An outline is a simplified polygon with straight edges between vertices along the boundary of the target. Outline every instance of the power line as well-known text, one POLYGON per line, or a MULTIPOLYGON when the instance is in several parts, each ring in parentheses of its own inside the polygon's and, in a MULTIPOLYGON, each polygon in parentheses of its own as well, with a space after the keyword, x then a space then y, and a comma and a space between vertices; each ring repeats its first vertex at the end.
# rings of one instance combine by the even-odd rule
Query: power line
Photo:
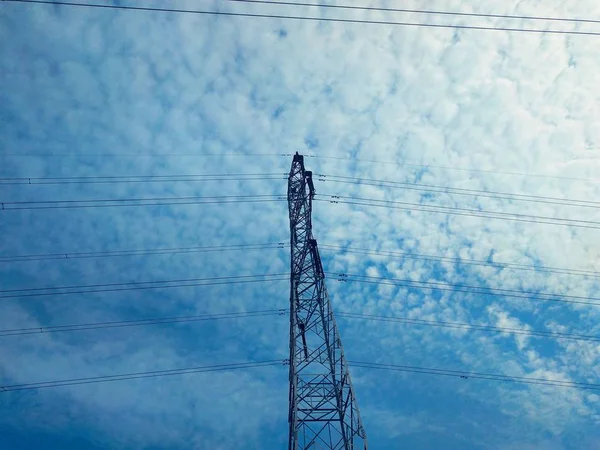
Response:
POLYGON ((476 217, 506 220, 529 223, 545 224, 561 226, 569 226, 581 228, 596 229, 600 229, 600 222, 575 219, 558 218, 514 213, 499 212, 483 210, 433 205, 429 205, 417 203, 383 200, 346 196, 322 194, 322 198, 316 198, 317 201, 326 201, 333 204, 345 204, 361 206, 378 207, 393 209, 438 213, 471 217, 476 217))
POLYGON ((260 317, 287 314, 286 310, 271 309, 267 310, 211 314, 143 319, 122 321, 102 322, 64 325, 8 329, 0 330, 0 337, 63 332, 69 332, 113 328, 121 328, 154 325, 200 322, 218 320, 260 317))
POLYGON ((216 204, 224 205, 225 204, 258 203, 274 202, 285 201, 280 198, 274 198, 268 199, 247 199, 237 200, 215 201, 210 200, 206 201, 183 201, 152 203, 131 203, 109 204, 102 204, 86 205, 82 204, 74 205, 62 205, 40 206, 8 207, 2 208, 3 211, 26 210, 38 210, 61 209, 103 208, 110 207, 126 207, 149 206, 184 206, 193 205, 216 204))
POLYGON ((600 202, 556 197, 550 197, 524 194, 500 192, 473 189, 457 188, 435 185, 387 180, 380 180, 321 174, 314 174, 319 177, 318 181, 350 184, 355 185, 363 185, 405 189, 425 192, 444 193, 450 194, 518 201, 561 205, 579 207, 600 208, 600 202))
MULTIPOLYGON (((429 164, 419 164, 407 162, 362 159, 351 156, 342 157, 320 154, 311 155, 306 153, 304 157, 329 160, 377 164, 416 167, 427 169, 432 168, 457 171, 487 173, 494 174, 518 176, 555 179, 576 181, 595 182, 600 180, 593 178, 583 178, 562 176, 521 172, 505 171, 481 169, 473 168, 457 167, 429 164)), ((285 154, 281 156, 292 156, 292 154, 285 154)))
MULTIPOLYGON (((180 157, 271 157, 275 156, 280 157, 290 157, 294 154, 282 153, 225 153, 221 154, 201 153, 181 153, 176 153, 1 153, 0 157, 100 157, 104 158, 113 157, 155 157, 159 158, 180 157)), ((322 154, 317 155, 305 154, 305 158, 313 158, 329 160, 402 166, 417 167, 426 169, 433 168, 457 171, 486 173, 530 177, 556 179, 590 182, 595 182, 599 179, 561 176, 542 174, 518 172, 447 166, 430 164, 419 164, 407 162, 376 160, 362 159, 350 156, 344 157, 338 157, 330 155, 322 154)))
MULTIPOLYGON (((274 180, 287 179, 287 174, 281 173, 266 173, 264 174, 191 174, 155 175, 98 176, 66 177, 28 177, 0 178, 0 185, 35 185, 58 184, 114 184, 127 183, 184 182, 274 180)), ((530 202, 596 208, 600 208, 600 202, 584 200, 513 193, 460 188, 389 180, 381 180, 325 174, 315 174, 320 181, 358 185, 364 185, 406 189, 427 192, 443 193, 530 202)))
POLYGON ((7 262, 21 262, 45 260, 58 260, 90 258, 138 256, 172 254, 214 252, 217 251, 243 251, 285 248, 285 243, 278 243, 246 244, 225 245, 217 246, 195 247, 162 248, 150 249, 124 250, 92 252, 71 252, 43 254, 18 255, 10 256, 0 256, 0 263, 7 262))
POLYGON ((360 248, 340 246, 324 244, 320 244, 319 247, 343 252, 368 255, 399 257, 411 259, 441 262, 450 262, 459 264, 490 267, 504 269, 522 270, 527 271, 556 273, 563 274, 581 276, 599 277, 600 273, 595 271, 575 269, 551 267, 546 266, 538 267, 529 265, 501 262, 445 257, 441 256, 420 254, 405 252, 383 251, 377 251, 364 248, 360 248))
POLYGON ((600 389, 600 384, 540 378, 517 376, 512 376, 500 374, 473 372, 434 368, 400 365, 373 363, 358 361, 349 361, 349 363, 355 367, 403 372, 456 377, 464 379, 480 379, 487 380, 550 386, 583 389, 596 390, 600 389))
POLYGON ((154 206, 165 206, 188 205, 209 204, 252 203, 277 202, 286 200, 282 195, 267 195, 211 196, 167 197, 145 198, 113 199, 69 200, 31 201, 7 202, 1 202, 2 211, 21 210, 64 209, 96 208, 113 207, 154 206))
POLYGON ((373 199, 358 197, 334 195, 323 195, 333 200, 345 200, 371 202, 375 204, 390 205, 401 205, 439 209, 443 211, 449 210, 454 211, 465 212, 478 215, 483 214, 487 215, 481 217, 490 217, 489 215, 501 216, 493 218, 499 218, 510 217, 530 219, 536 220, 539 219, 547 221, 566 222, 567 225, 578 226, 573 224, 597 225, 592 228, 599 228, 600 222, 587 220, 560 218, 545 216, 540 216, 516 213, 499 212, 472 208, 451 207, 438 205, 432 205, 416 203, 397 201, 373 199))
MULTIPOLYGON (((66 252, 42 254, 33 254, 0 256, 0 263, 48 260, 59 260, 116 257, 195 253, 222 251, 259 250, 287 248, 288 243, 282 242, 274 243, 239 244, 215 246, 163 248, 101 251, 97 252, 66 252)), ((600 273, 595 271, 567 268, 562 268, 545 266, 539 267, 523 264, 456 258, 407 252, 387 251, 377 251, 365 248, 324 244, 320 244, 321 248, 349 253, 379 256, 394 257, 441 262, 449 262, 467 265, 482 266, 505 269, 555 273, 579 276, 599 277, 600 273)))
POLYGON ((522 329, 510 327, 501 327, 486 325, 467 323, 429 320, 392 316, 384 316, 349 312, 345 311, 336 311, 336 316, 348 319, 355 319, 399 323, 408 325, 441 327, 454 329, 493 332, 559 339, 564 339, 582 341, 600 341, 600 336, 592 335, 586 335, 570 333, 554 332, 539 330, 522 329))
MULTIPOLYGON (((159 158, 180 157, 271 157, 275 156, 280 157, 290 157, 294 154, 282 153, 225 153, 221 154, 201 153, 181 153, 176 153, 1 153, 0 157, 100 157, 104 158, 113 157, 155 157, 159 158)), ((305 158, 311 158, 353 162, 401 166, 418 167, 426 169, 433 168, 457 171, 486 173, 530 177, 556 179, 590 182, 595 182, 599 179, 561 176, 542 174, 519 172, 481 169, 428 164, 419 164, 407 162, 376 160, 362 159, 351 156, 341 157, 323 154, 313 155, 309 154, 305 154, 305 158)))
POLYGON ((0 157, 6 156, 15 157, 100 157, 104 158, 111 157, 209 157, 216 157, 220 158, 225 157, 261 157, 286 156, 280 153, 194 153, 190 152, 164 153, 42 153, 36 152, 34 153, 0 153, 0 157))
POLYGON ((139 198, 111 199, 70 200, 58 200, 36 201, 21 201, 7 202, 9 201, 0 202, 4 205, 42 204, 57 204, 84 203, 119 202, 150 201, 162 201, 181 200, 198 199, 202 200, 207 199, 216 199, 220 200, 235 199, 265 198, 278 197, 281 196, 270 194, 265 195, 237 195, 215 196, 197 196, 175 197, 161 197, 139 198))
POLYGON ((562 18, 537 16, 476 13, 457 12, 445 11, 412 9, 357 6, 343 5, 321 4, 307 3, 277 0, 224 0, 231 2, 264 4, 323 8, 349 10, 377 11, 382 12, 411 13, 438 15, 460 16, 469 17, 494 18, 530 20, 547 21, 572 22, 591 23, 600 23, 600 20, 573 18, 562 18))
MULTIPOLYGON (((183 323, 192 323, 219 320, 287 315, 288 311, 284 309, 265 310, 212 314, 142 319, 121 321, 101 322, 21 328, 0 330, 0 337, 27 335, 39 335, 60 332, 73 332, 90 330, 133 327, 141 326, 183 323)), ((600 341, 600 336, 515 328, 511 327, 504 327, 467 323, 429 320, 392 316, 385 316, 344 311, 337 311, 336 316, 351 320, 353 319, 396 323, 419 326, 430 326, 471 331, 482 331, 539 337, 583 341, 600 341)))
POLYGON ((197 182, 224 181, 252 181, 275 180, 286 179, 286 174, 274 174, 269 173, 265 174, 206 175, 197 175, 193 174, 185 175, 172 175, 120 176, 97 176, 75 177, 31 177, 9 178, 0 178, 0 185, 52 185, 75 184, 113 184, 130 183, 197 182))
POLYGON ((161 179, 165 178, 169 179, 174 178, 190 177, 199 178, 224 178, 251 177, 274 176, 288 176, 284 173, 239 173, 237 174, 185 174, 163 175, 134 175, 112 176, 82 176, 60 177, 10 177, 0 178, 0 182, 11 181, 21 181, 25 183, 29 181, 60 181, 83 180, 81 181, 104 179, 108 180, 129 179, 152 179, 157 178, 161 179))
POLYGON ((361 24, 375 24, 382 25, 456 29, 477 30, 500 31, 548 34, 571 35, 600 36, 600 32, 584 31, 556 30, 547 30, 528 28, 492 27, 465 25, 458 25, 391 21, 379 21, 360 19, 313 17, 290 15, 234 12, 160 8, 119 5, 111 5, 92 3, 80 3, 60 1, 38 0, 3 0, 7 2, 66 6, 75 7, 82 7, 108 9, 114 9, 136 11, 146 11, 221 16, 291 20, 346 23, 361 24))
MULTIPOLYGON (((0 178, 0 185, 34 185, 57 184, 103 184, 173 182, 184 182, 274 180, 287 179, 287 174, 281 173, 253 174, 191 174, 102 176, 60 177, 26 177, 0 178)), ((583 200, 512 193, 460 188, 389 180, 382 180, 325 174, 315 174, 320 181, 358 185, 364 185, 397 188, 420 191, 493 198, 510 200, 595 208, 600 208, 600 202, 583 200)))
MULTIPOLYGON (((1 202, 2 210, 72 209, 132 206, 168 206, 202 204, 256 203, 286 201, 284 196, 269 194, 264 195, 210 196, 168 197, 117 199, 65 200, 1 202)), ((322 199, 316 200, 355 205, 428 212, 440 213, 464 216, 500 219, 523 222, 579 227, 583 228, 600 229, 600 222, 577 219, 570 219, 501 212, 415 203, 346 196, 324 194, 322 199)))
POLYGON ((122 283, 114 283, 68 286, 14 289, 4 290, 0 290, 0 299, 13 298, 45 296, 52 296, 76 294, 106 292, 158 289, 163 289, 187 287, 222 285, 279 281, 287 281, 289 278, 289 274, 262 274, 258 275, 251 275, 220 277, 198 278, 175 280, 147 281, 122 283))
MULTIPOLYGON (((5 392, 48 388, 99 383, 137 379, 210 372, 237 370, 262 367, 269 367, 288 364, 287 360, 266 360, 251 362, 213 365, 185 368, 128 373, 122 374, 68 379, 29 383, 0 386, 0 392, 5 392)), ((478 379, 560 387, 594 390, 600 389, 600 384, 540 378, 476 372, 472 372, 444 369, 413 366, 375 363, 360 361, 349 361, 353 366, 363 368, 446 376, 457 377, 465 379, 478 379)))
POLYGON ((442 291, 459 292, 513 298, 524 298, 534 300, 539 300, 557 302, 600 306, 600 298, 579 296, 564 294, 555 294, 540 292, 523 291, 519 290, 499 288, 489 288, 469 285, 446 283, 431 281, 417 281, 409 279, 400 279, 341 273, 325 272, 330 275, 336 276, 337 281, 344 282, 355 282, 382 285, 391 285, 421 289, 428 289, 442 291))
POLYGON ((48 388, 54 387, 78 385, 127 380, 189 374, 235 370, 279 365, 283 365, 283 361, 279 360, 269 360, 265 361, 260 361, 240 363, 213 365, 175 369, 140 372, 101 376, 78 378, 11 385, 0 386, 0 392, 4 392, 48 388))

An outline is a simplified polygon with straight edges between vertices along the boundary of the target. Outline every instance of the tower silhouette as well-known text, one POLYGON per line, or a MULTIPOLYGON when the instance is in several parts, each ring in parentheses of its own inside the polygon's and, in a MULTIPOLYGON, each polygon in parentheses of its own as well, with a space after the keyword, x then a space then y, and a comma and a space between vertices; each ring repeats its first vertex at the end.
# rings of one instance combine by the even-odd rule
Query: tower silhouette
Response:
POLYGON ((316 241, 312 233, 312 204, 315 194, 312 172, 305 170, 304 157, 296 153, 293 159, 288 181, 288 199, 291 245, 290 308, 290 330, 289 450, 367 450, 367 439, 362 424, 340 338, 325 284, 325 277, 316 241))

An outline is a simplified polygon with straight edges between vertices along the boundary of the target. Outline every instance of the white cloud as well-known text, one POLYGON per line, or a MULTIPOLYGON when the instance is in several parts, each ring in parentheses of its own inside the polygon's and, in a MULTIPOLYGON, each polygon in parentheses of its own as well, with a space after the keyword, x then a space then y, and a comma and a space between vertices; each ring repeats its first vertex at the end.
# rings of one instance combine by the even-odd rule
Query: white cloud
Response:
MULTIPOLYGON (((267 156, 241 157, 224 155, 241 152, 271 154, 308 153, 307 168, 318 173, 425 183, 443 186, 590 200, 598 199, 598 183, 571 179, 509 175, 501 172, 544 174, 560 177, 597 178, 600 104, 593 74, 598 72, 598 40, 590 37, 259 20, 2 5, 0 44, 4 110, 0 124, 6 153, 211 153, 225 156, 3 158, 2 176, 70 176, 146 174, 287 172, 291 158, 267 156), (457 167, 465 170, 415 167, 409 164, 457 167), (356 159, 409 163, 405 165, 360 162, 356 159), (334 155, 348 160, 318 158, 334 155)), ((426 430, 432 437, 437 449, 456 441, 469 448, 593 448, 594 442, 573 439, 574 434, 594 435, 599 415, 596 394, 562 390, 357 371, 357 394, 372 442, 383 449, 426 430), (373 404, 382 385, 393 391, 383 404, 373 404), (460 401, 461 418, 446 406, 460 401), (423 400, 433 388, 440 397, 423 400)), ((273 449, 285 440, 286 375, 266 371, 254 375, 147 382, 114 384, 40 394, 35 403, 47 417, 57 403, 71 402, 71 409, 53 418, 63 424, 77 412, 101 411, 98 424, 81 419, 78 425, 105 436, 122 436, 121 447, 157 444, 162 438, 176 445, 184 439, 217 449, 213 435, 223 435, 231 423, 243 423, 234 436, 259 449, 266 438, 273 449), (128 413, 131 421, 116 423, 111 417, 128 413), (144 397, 144 386, 153 386, 156 398, 144 397)), ((546 266, 597 269, 600 248, 595 230, 315 202, 315 234, 320 243, 546 266)), ((1 224, 3 254, 213 245, 241 242, 288 241, 286 203, 217 206, 6 213, 1 224)), ((117 372, 151 361, 157 368, 189 364, 191 355, 209 361, 216 355, 226 361, 243 358, 246 343, 258 354, 286 355, 285 318, 280 327, 266 321, 225 323, 164 333, 148 329, 114 335, 98 333, 84 337, 38 337, 12 341, 2 348, 2 376, 19 381, 93 374, 99 367, 117 372)), ((598 345, 588 342, 558 341, 428 327, 341 320, 342 337, 351 358, 529 376, 597 380, 598 345)), ((329 276, 328 285, 336 310, 539 329, 598 334, 598 311, 590 307, 383 286, 339 283, 329 276)), ((286 283, 271 287, 251 286, 124 295, 2 302, 2 328, 211 311, 286 307, 286 283)), ((26 263, 2 268, 6 288, 287 271, 288 259, 284 252, 233 253, 26 263)), ((321 250, 330 271, 525 290, 598 297, 598 279, 399 258, 383 258, 321 250)), ((17 200, 285 193, 285 180, 278 182, 198 183, 91 186, 6 187, 3 197, 17 200)), ((442 194, 426 199, 417 191, 340 184, 318 180, 318 194, 350 193, 355 196, 600 221, 599 210, 442 194)), ((589 2, 488 2, 478 5, 455 1, 443 5, 447 10, 590 17, 598 6, 589 2)), ((430 21, 469 23, 467 18, 435 17, 430 21)), ((411 1, 405 7, 432 8, 427 2, 411 1)), ((479 24, 507 24, 502 20, 476 19, 479 24)), ((401 19, 425 18, 398 14, 401 19)))

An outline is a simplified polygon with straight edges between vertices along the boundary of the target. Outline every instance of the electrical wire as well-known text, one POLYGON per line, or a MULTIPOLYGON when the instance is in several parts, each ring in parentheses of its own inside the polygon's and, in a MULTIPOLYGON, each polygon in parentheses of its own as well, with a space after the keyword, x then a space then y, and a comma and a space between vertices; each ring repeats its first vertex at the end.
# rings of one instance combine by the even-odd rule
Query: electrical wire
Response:
POLYGON ((501 262, 446 257, 440 256, 419 254, 406 252, 382 251, 377 251, 364 248, 349 247, 336 245, 323 244, 319 244, 319 248, 334 250, 339 252, 378 256, 395 257, 440 262, 450 262, 458 264, 492 267, 498 269, 506 269, 554 273, 578 276, 593 277, 599 277, 600 273, 595 271, 565 268, 551 267, 546 266, 538 267, 529 265, 501 262))
POLYGON ((73 203, 79 203, 83 202, 88 203, 115 202, 151 201, 163 201, 177 200, 200 199, 216 199, 220 200, 235 199, 258 198, 263 198, 280 197, 276 195, 269 194, 265 195, 237 195, 215 196, 197 196, 175 197, 160 197, 138 198, 114 199, 101 199, 79 200, 59 200, 37 201, 30 201, 0 202, 4 205, 42 204, 73 203))
MULTIPOLYGON (((123 321, 101 322, 8 329, 0 330, 0 337, 28 335, 39 335, 60 332, 72 332, 92 330, 170 324, 203 322, 207 321, 270 316, 287 316, 289 312, 285 309, 272 309, 266 310, 227 313, 155 318, 123 321)), ((468 331, 480 331, 559 339, 600 342, 600 336, 526 329, 510 327, 501 327, 468 323, 429 320, 392 316, 385 316, 344 311, 336 311, 336 318, 388 322, 419 326, 430 326, 463 330, 468 331)))
MULTIPOLYGON (((169 197, 121 199, 62 200, 36 201, 0 202, 2 211, 19 210, 66 209, 95 208, 133 206, 166 206, 208 204, 253 203, 276 202, 286 201, 285 196, 269 194, 265 195, 211 196, 169 197)), ((318 201, 328 201, 334 204, 338 203, 362 206, 383 207, 394 209, 439 213, 473 217, 500 219, 530 223, 557 225, 593 229, 600 229, 600 222, 577 219, 572 219, 501 212, 434 205, 346 196, 324 194, 318 201)))
POLYGON ((471 217, 476 217, 497 219, 521 222, 553 225, 560 226, 567 226, 591 229, 600 229, 600 222, 577 219, 556 218, 552 217, 501 212, 455 207, 428 205, 417 203, 383 200, 346 196, 322 194, 320 198, 315 198, 316 201, 324 201, 333 204, 343 204, 404 210, 437 213, 471 217))
POLYGON ((120 328, 153 325, 188 323, 230 319, 262 317, 266 316, 283 315, 288 312, 284 310, 271 309, 267 310, 211 314, 170 317, 155 318, 134 320, 90 323, 63 325, 8 329, 0 330, 0 337, 53 333, 60 332, 70 332, 114 328, 120 328))
MULTIPOLYGON (((341 157, 324 154, 304 154, 304 158, 312 158, 328 160, 402 166, 415 167, 427 169, 433 168, 456 171, 473 172, 541 178, 568 180, 574 181, 595 182, 599 179, 549 175, 543 174, 504 171, 448 166, 429 164, 419 164, 406 162, 360 159, 352 156, 341 157)), ((0 153, 0 157, 100 157, 104 158, 113 157, 156 157, 160 158, 179 157, 271 157, 275 156, 288 158, 293 157, 293 153, 225 153, 221 154, 201 153, 86 153, 0 153)))
POLYGON ((263 361, 246 362, 229 364, 212 365, 175 369, 140 372, 101 376, 68 379, 40 382, 0 386, 0 392, 5 392, 27 390, 78 385, 127 380, 189 374, 236 370, 261 367, 267 367, 285 364, 280 360, 267 360, 263 361))
POLYGON ((570 22, 593 23, 600 23, 600 20, 573 18, 563 18, 538 16, 516 15, 493 14, 483 13, 472 13, 415 9, 395 8, 375 7, 327 4, 319 4, 277 0, 224 0, 224 1, 240 3, 251 3, 271 5, 284 5, 289 6, 312 7, 327 9, 358 10, 369 11, 404 13, 426 14, 431 15, 443 15, 468 17, 491 18, 548 21, 570 22))
POLYGON ((370 202, 375 204, 390 205, 404 205, 418 207, 422 207, 439 209, 444 211, 447 210, 466 212, 472 214, 480 214, 493 215, 503 217, 507 216, 521 218, 537 220, 539 219, 548 221, 563 222, 567 222, 567 224, 575 224, 596 225, 596 228, 600 226, 600 222, 586 220, 561 218, 545 216, 540 216, 516 213, 510 213, 484 210, 472 208, 452 207, 397 201, 373 199, 349 196, 331 195, 324 195, 332 200, 344 200, 370 202))
POLYGON ((550 386, 594 390, 600 390, 600 384, 540 378, 487 373, 462 371, 455 370, 424 367, 401 365, 373 363, 358 361, 348 361, 348 363, 355 367, 403 372, 456 377, 464 379, 480 379, 487 380, 550 386))
POLYGON ((276 276, 287 275, 285 274, 267 274, 265 275, 261 274, 259 275, 248 275, 232 276, 218 277, 198 278, 186 279, 170 280, 148 281, 144 281, 120 283, 106 283, 102 284, 80 285, 68 286, 52 287, 30 288, 25 288, 0 290, 0 293, 26 292, 33 291, 53 290, 87 288, 100 287, 114 286, 135 285, 139 285, 161 283, 189 282, 211 280, 236 279, 245 279, 255 277, 268 276, 276 276))
POLYGON ((382 285, 390 285, 406 287, 418 289, 428 289, 441 291, 460 292, 475 294, 513 298, 520 298, 565 303, 580 304, 600 306, 600 298, 579 296, 563 294, 555 294, 540 292, 534 292, 500 288, 489 288, 469 285, 446 283, 431 281, 418 281, 407 279, 400 279, 341 273, 325 272, 325 273, 336 277, 336 281, 343 282, 355 282, 382 285))
POLYGON ((286 176, 289 174, 279 172, 281 173, 248 173, 226 174, 186 174, 164 175, 133 175, 111 176, 81 176, 59 177, 10 177, 0 178, 0 182, 7 181, 21 181, 25 182, 37 180, 48 181, 91 180, 104 179, 111 180, 124 178, 129 179, 177 178, 186 177, 210 178, 214 177, 219 178, 233 178, 251 176, 249 177, 272 176, 286 176))
POLYGON ((280 242, 278 243, 244 244, 198 247, 189 247, 167 248, 128 250, 89 252, 75 252, 71 253, 67 252, 59 253, 4 256, 0 256, 0 263, 13 262, 21 262, 47 260, 58 260, 90 258, 137 256, 191 253, 199 253, 221 251, 249 251, 254 250, 277 249, 285 248, 285 243, 280 242))
MULTIPOLYGON (((45 260, 59 260, 116 257, 141 256, 212 252, 219 251, 228 251, 278 249, 285 249, 288 244, 284 242, 276 243, 240 244, 216 246, 194 247, 161 248, 149 249, 119 250, 94 252, 66 252, 56 253, 0 256, 0 263, 36 261, 45 260)), ((394 257, 441 262, 450 262, 458 264, 491 267, 498 269, 506 269, 555 273, 579 276, 599 277, 600 273, 595 271, 587 270, 542 266, 544 267, 536 267, 531 265, 447 257, 406 252, 384 251, 377 251, 364 248, 325 244, 320 244, 320 248, 334 250, 339 252, 378 256, 394 257)))
POLYGON ((507 200, 562 205, 566 206, 579 207, 600 208, 600 202, 583 200, 541 196, 524 194, 500 192, 473 189, 457 188, 417 183, 392 181, 393 180, 379 180, 342 176, 322 174, 314 174, 318 177, 318 181, 340 183, 356 185, 363 185, 393 188, 400 188, 406 190, 412 190, 424 192, 442 193, 507 200))
POLYGON ((52 287, 28 288, 0 290, 0 299, 28 297, 52 296, 90 293, 158 289, 165 289, 187 287, 206 286, 281 281, 285 281, 289 280, 289 274, 261 274, 259 275, 251 275, 220 277, 199 278, 176 280, 146 281, 139 282, 115 283, 52 287))
POLYGON ((541 330, 523 329, 511 327, 501 327, 486 325, 456 322, 429 320, 392 316, 384 316, 378 315, 357 313, 344 311, 336 311, 335 316, 347 319, 354 319, 385 322, 398 323, 409 325, 439 327, 470 331, 480 331, 511 334, 569 340, 600 342, 600 336, 594 335, 587 335, 571 333, 555 332, 541 330))
POLYGON ((372 24, 396 26, 403 26, 433 28, 498 31, 532 33, 566 35, 600 36, 600 32, 550 29, 545 30, 532 28, 491 27, 483 26, 426 23, 391 21, 377 21, 364 19, 332 18, 290 15, 280 14, 246 13, 242 12, 197 10, 134 6, 91 3, 80 3, 61 1, 39 0, 3 0, 7 2, 30 4, 59 5, 63 6, 138 11, 146 11, 221 16, 252 18, 262 18, 290 20, 362 24, 372 24))
POLYGON ((25 201, 11 202, 0 202, 2 211, 21 210, 62 209, 96 208, 113 207, 156 206, 196 205, 201 204, 262 203, 284 201, 285 197, 278 195, 246 195, 234 196, 231 195, 227 196, 200 196, 178 197, 137 198, 123 199, 102 199, 80 200, 25 201))
MULTIPOLYGON (((0 392, 6 392, 38 389, 89 384, 137 379, 210 372, 225 371, 262 367, 269 367, 290 364, 285 360, 267 360, 261 361, 203 366, 186 368, 127 373, 123 374, 76 378, 39 382, 8 385, 0 386, 0 392)), ((600 389, 600 384, 540 378, 476 372, 402 365, 376 363, 360 361, 348 361, 353 367, 414 373, 458 377, 464 379, 478 379, 560 387, 594 390, 600 389)))
MULTIPOLYGON (((596 182, 600 179, 594 178, 584 178, 553 175, 530 173, 482 169, 472 168, 458 167, 430 164, 419 164, 407 162, 376 160, 363 159, 352 156, 348 156, 342 157, 323 154, 304 154, 303 156, 307 158, 311 158, 349 162, 353 162, 377 164, 414 167, 426 169, 440 169, 456 171, 485 173, 505 175, 530 177, 556 179, 565 180, 591 182, 596 182)), ((293 154, 282 154, 281 156, 289 157, 293 156, 293 154)))
POLYGON ((287 174, 272 174, 269 173, 265 174, 200 175, 191 174, 177 175, 115 176, 96 176, 74 177, 30 177, 8 178, 0 178, 0 185, 53 185, 76 184, 112 184, 131 183, 198 182, 221 181, 251 181, 276 180, 287 179, 287 174))
MULTIPOLYGON (((595 182, 599 179, 548 175, 544 174, 529 173, 506 171, 490 170, 473 168, 457 167, 429 164, 419 164, 406 162, 360 159, 352 156, 340 157, 324 154, 304 154, 304 158, 312 158, 328 160, 402 166, 417 167, 428 169, 432 168, 457 171, 473 172, 508 175, 543 178, 591 182, 595 182)), ((158 157, 162 158, 175 157, 271 157, 275 156, 282 157, 292 157, 293 153, 255 153, 251 154, 243 153, 226 153, 220 154, 198 153, 83 153, 0 153, 0 157, 100 157, 104 158, 111 157, 158 157)))
MULTIPOLYGON (((287 173, 266 173, 264 174, 201 174, 151 175, 105 176, 59 177, 28 177, 0 178, 0 185, 78 184, 109 184, 132 183, 175 182, 233 181, 264 180, 274 180, 287 179, 287 173)), ((600 208, 600 202, 583 200, 512 193, 448 187, 444 186, 388 180, 381 180, 326 174, 314 174, 319 181, 349 184, 397 188, 427 192, 443 193, 519 201, 596 208, 600 208)))
MULTIPOLYGON (((276 180, 287 179, 288 175, 284 173, 267 173, 263 174, 201 174, 150 175, 104 176, 60 177, 28 177, 0 178, 0 185, 35 185, 58 184, 109 184, 132 183, 179 182, 230 181, 276 180)), ((583 200, 512 193, 450 187, 417 183, 370 179, 327 174, 314 174, 319 181, 357 185, 366 185, 429 192, 442 193, 518 201, 596 208, 600 208, 600 202, 583 200)))
POLYGON ((220 157, 261 157, 284 156, 288 156, 280 153, 193 153, 189 152, 165 153, 42 153, 36 152, 34 153, 0 153, 0 157, 4 156, 17 157, 100 157, 104 158, 111 157, 220 157))
MULTIPOLYGON (((94 252, 66 252, 56 253, 0 256, 0 263, 52 260, 59 260, 116 257, 139 256, 196 253, 223 251, 282 249, 287 248, 288 244, 284 242, 276 243, 240 244, 216 246, 194 247, 161 248, 149 249, 119 250, 94 252)), ((555 273, 577 276, 594 277, 599 277, 600 273, 591 270, 551 267, 536 267, 530 265, 456 258, 405 252, 385 251, 376 251, 365 248, 323 244, 319 244, 320 248, 333 250, 338 252, 389 257, 395 257, 440 262, 450 262, 458 264, 491 267, 498 269, 506 269, 555 273)))

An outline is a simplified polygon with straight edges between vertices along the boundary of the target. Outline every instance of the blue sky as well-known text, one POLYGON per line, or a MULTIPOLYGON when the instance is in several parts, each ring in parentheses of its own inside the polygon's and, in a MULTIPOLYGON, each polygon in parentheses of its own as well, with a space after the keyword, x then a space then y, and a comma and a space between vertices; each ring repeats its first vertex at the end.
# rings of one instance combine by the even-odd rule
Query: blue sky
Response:
MULTIPOLYGON (((316 173, 588 200, 599 199, 600 95, 597 86, 600 39, 593 37, 431 29, 132 12, 4 3, 0 4, 0 177, 38 177, 266 173, 287 173, 293 152, 305 153, 307 168, 316 173), (508 175, 507 171, 544 176, 508 175)), ((282 449, 287 443, 287 367, 201 374, 0 394, 0 449, 237 448, 282 449)), ((600 450, 600 396, 589 391, 396 373, 356 368, 350 370, 371 448, 600 450)), ((206 322, 0 338, 0 383, 10 384, 287 357, 287 326, 285 315, 206 322)), ((287 206, 283 201, 251 204, 3 211, 0 227, 1 256, 278 242, 288 242, 287 206)), ((314 233, 320 244, 545 266, 599 270, 600 243, 597 230, 328 203, 315 203, 314 233)), ((338 318, 347 359, 598 383, 600 344, 338 318)), ((9 299, 0 299, 0 329, 280 308, 288 307, 289 285, 283 282, 9 299)), ((342 282, 330 276, 328 283, 334 310, 591 334, 600 334, 598 307, 342 282)), ((0 283, 5 289, 287 272, 290 257, 285 249, 0 263, 0 283)), ((368 255, 321 249, 326 271, 600 297, 597 278, 368 255)), ((2 186, 2 201, 268 194, 286 194, 284 180, 2 186)), ((318 194, 332 194, 600 221, 598 209, 501 200, 336 183, 316 180, 318 194)), ((475 7, 471 2, 449 1, 434 7, 447 10, 571 17, 600 17, 600 7, 593 2, 493 0, 475 7)), ((232 10, 277 12, 274 6, 217 5, 232 10)), ((187 8, 216 7, 216 2, 187 0, 168 3, 187 8)), ((499 20, 468 19, 480 25, 515 25, 499 20)), ((432 2, 406 1, 402 6, 433 9, 432 2)), ((467 19, 437 18, 438 23, 466 23, 467 19)), ((345 11, 337 17, 355 17, 362 13, 345 11)), ((164 2, 121 2, 164 6, 164 2)), ((396 6, 393 1, 363 4, 396 6)), ((396 20, 416 19, 399 13, 396 20)))

